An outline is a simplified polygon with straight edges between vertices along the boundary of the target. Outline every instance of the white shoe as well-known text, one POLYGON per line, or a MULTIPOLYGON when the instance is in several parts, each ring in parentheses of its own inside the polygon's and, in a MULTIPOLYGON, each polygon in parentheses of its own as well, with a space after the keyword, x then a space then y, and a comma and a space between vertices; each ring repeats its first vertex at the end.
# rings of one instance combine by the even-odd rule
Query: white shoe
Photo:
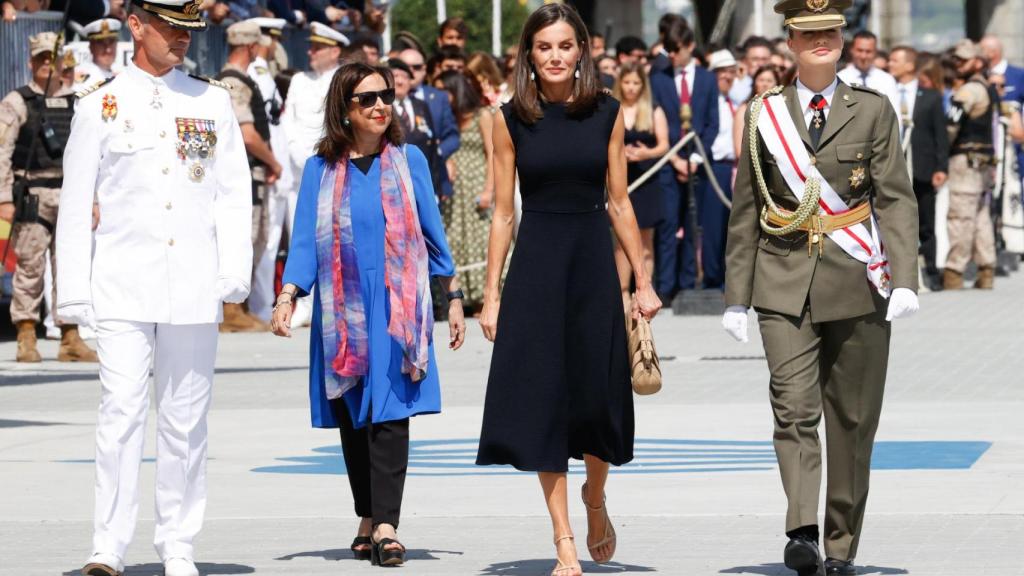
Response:
POLYGON ((122 560, 117 555, 108 553, 94 553, 88 560, 81 572, 84 576, 120 576, 124 568, 122 560))
POLYGON ((167 560, 164 564, 164 572, 165 576, 199 576, 199 572, 192 560, 181 558, 174 558, 167 560))

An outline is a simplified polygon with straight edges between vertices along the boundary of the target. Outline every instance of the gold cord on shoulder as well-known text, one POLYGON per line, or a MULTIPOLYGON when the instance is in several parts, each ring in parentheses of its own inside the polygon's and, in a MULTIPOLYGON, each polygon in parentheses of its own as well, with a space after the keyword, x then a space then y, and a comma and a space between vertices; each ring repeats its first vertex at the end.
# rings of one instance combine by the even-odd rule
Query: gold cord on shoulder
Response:
POLYGON ((818 178, 808 178, 805 183, 804 195, 796 211, 792 212, 779 208, 775 203, 765 181, 762 169, 758 141, 758 120, 765 99, 781 93, 784 87, 779 86, 760 95, 751 102, 750 120, 748 126, 748 138, 755 180, 765 202, 759 219, 761 228, 765 233, 775 236, 781 236, 794 232, 810 218, 817 214, 821 188, 818 178), (774 227, 768 222, 767 215, 769 210, 779 219, 788 223, 779 227, 774 227))

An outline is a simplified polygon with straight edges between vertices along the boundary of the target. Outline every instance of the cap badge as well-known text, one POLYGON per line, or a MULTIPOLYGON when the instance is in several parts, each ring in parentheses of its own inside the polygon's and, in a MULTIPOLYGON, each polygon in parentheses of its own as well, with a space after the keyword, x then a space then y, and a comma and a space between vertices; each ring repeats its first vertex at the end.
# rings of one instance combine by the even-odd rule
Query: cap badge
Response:
POLYGON ((190 1, 185 3, 182 8, 182 12, 187 16, 192 17, 196 17, 199 12, 199 4, 201 3, 195 0, 190 1))
POLYGON ((110 27, 109 23, 105 20, 104 19, 101 23, 100 28, 100 32, 104 34, 110 32, 110 27))
POLYGON ((807 0, 806 3, 807 8, 811 11, 818 13, 825 11, 829 5, 829 0, 807 0))

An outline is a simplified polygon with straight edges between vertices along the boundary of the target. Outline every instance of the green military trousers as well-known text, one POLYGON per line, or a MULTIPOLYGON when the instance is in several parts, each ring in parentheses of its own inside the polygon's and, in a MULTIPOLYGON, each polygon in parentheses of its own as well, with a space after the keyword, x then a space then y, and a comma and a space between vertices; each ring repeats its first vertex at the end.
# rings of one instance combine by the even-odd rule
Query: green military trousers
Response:
POLYGON ((774 444, 784 489, 788 499, 786 531, 817 524, 821 477, 821 449, 817 428, 824 412, 827 452, 827 479, 823 538, 826 557, 851 561, 856 555, 868 493, 872 447, 879 420, 887 369, 891 324, 885 320, 883 311, 851 319, 818 323, 812 323, 808 306, 799 318, 758 309, 760 328, 770 372, 770 398, 775 419, 774 444))

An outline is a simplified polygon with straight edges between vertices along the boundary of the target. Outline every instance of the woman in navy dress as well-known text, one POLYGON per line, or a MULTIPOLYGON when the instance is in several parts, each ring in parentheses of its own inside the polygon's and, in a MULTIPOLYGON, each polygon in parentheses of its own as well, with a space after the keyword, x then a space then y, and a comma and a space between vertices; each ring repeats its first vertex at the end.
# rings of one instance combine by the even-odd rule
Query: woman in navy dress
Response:
POLYGON ((575 10, 564 4, 548 4, 535 11, 525 23, 516 64, 514 98, 494 120, 496 202, 489 242, 487 274, 481 323, 485 336, 494 343, 477 464, 506 464, 538 474, 552 522, 557 555, 553 576, 579 576, 581 570, 568 517, 566 476, 569 458, 584 459, 588 476, 581 493, 588 510, 587 548, 595 562, 608 562, 615 552, 616 536, 604 505, 604 490, 610 464, 623 465, 633 458, 634 421, 624 319, 609 227, 609 221, 633 268, 636 290, 631 315, 651 318, 661 306, 644 265, 639 229, 627 192, 623 118, 616 101, 602 91, 591 57, 586 29, 575 10), (499 286, 514 227, 514 192, 517 169, 524 213, 503 290, 499 286))
POLYGON ((453 263, 443 229, 427 161, 418 147, 401 145, 401 129, 392 112, 393 82, 390 69, 355 63, 343 65, 334 76, 325 103, 325 135, 304 168, 283 288, 274 307, 272 325, 276 335, 288 336, 294 298, 314 293, 314 310, 310 341, 310 393, 313 427, 340 428, 344 457, 357 515, 362 519, 352 549, 356 557, 387 565, 403 564, 405 549, 396 536, 408 461, 410 416, 440 412, 440 389, 432 342, 432 311, 428 277, 438 276, 449 298, 450 349, 458 349, 464 340, 465 324, 453 263))

